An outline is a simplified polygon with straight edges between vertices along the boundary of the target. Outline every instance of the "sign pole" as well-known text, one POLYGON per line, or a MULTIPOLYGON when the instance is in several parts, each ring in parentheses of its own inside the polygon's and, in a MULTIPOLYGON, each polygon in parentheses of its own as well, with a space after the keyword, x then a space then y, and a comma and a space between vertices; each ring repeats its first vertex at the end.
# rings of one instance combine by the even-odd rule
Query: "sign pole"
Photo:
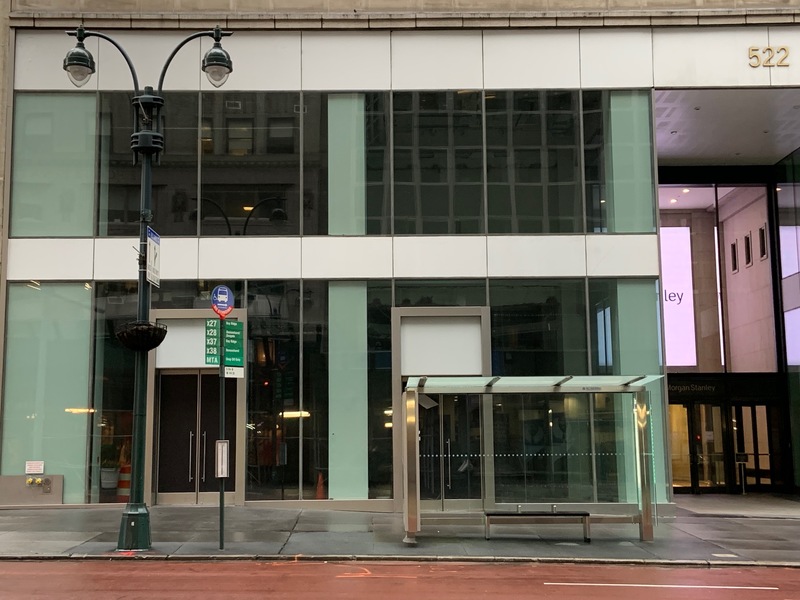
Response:
MULTIPOLYGON (((219 373, 220 379, 220 389, 219 412, 220 423, 219 426, 219 440, 225 440, 225 330, 226 332, 224 316, 220 315, 220 353, 219 351, 220 365, 219 373)), ((225 477, 218 477, 219 481, 219 549, 224 550, 224 507, 225 477)))
POLYGON ((233 310, 234 300, 232 291, 226 286, 221 285, 214 288, 211 296, 212 308, 219 318, 218 354, 219 366, 220 389, 219 404, 219 437, 216 444, 215 453, 215 473, 219 481, 219 549, 224 550, 224 507, 225 479, 228 475, 229 467, 229 441, 225 439, 225 379, 226 373, 225 369, 226 317, 233 310))

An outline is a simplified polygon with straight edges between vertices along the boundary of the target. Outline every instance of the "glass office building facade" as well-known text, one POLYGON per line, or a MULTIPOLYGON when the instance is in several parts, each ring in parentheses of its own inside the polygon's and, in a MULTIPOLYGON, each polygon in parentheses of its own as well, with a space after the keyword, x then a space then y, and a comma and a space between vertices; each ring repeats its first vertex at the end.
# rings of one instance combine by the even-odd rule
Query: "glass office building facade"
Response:
MULTIPOLYGON (((659 226, 654 90, 661 58, 625 71, 580 70, 600 50, 609 58, 620 38, 639 46, 660 33, 648 28, 638 37, 591 38, 574 29, 543 36, 576 50, 561 57, 565 68, 537 75, 505 68, 523 45, 542 42, 530 32, 238 32, 229 39, 237 70, 222 90, 206 89, 192 60, 172 66, 164 94, 165 150, 153 172, 153 227, 162 237, 161 285, 152 290, 151 318, 168 325, 167 340, 148 357, 146 500, 155 503, 216 503, 212 451, 219 427, 219 378, 204 354, 211 289, 224 283, 236 296, 233 318, 243 323, 245 369, 226 386, 226 436, 232 440, 230 502, 328 502, 327 506, 397 510, 403 493, 400 395, 405 378, 453 372, 398 373, 405 333, 394 331, 399 312, 441 310, 433 332, 464 307, 486 310, 489 326, 480 341, 490 357, 487 376, 664 375, 666 368, 659 226), (267 69, 252 57, 274 56, 267 69)), ((94 87, 69 90, 59 64, 69 41, 62 33, 32 29, 17 31, 7 229, 0 478, 20 488, 17 502, 54 503, 24 486, 29 463, 43 460, 45 472, 58 477, 58 500, 66 504, 124 502, 133 424, 133 358, 114 337, 118 326, 135 318, 137 297, 135 239, 139 226, 140 170, 130 159, 131 94, 105 46, 91 48, 100 59, 94 87)), ((561 503, 637 505, 635 416, 624 396, 587 392, 582 394, 512 395, 487 407, 479 397, 436 396, 420 415, 422 492, 431 507, 446 497, 492 505, 561 503)), ((669 459, 670 412, 664 383, 649 385, 656 503, 669 503, 675 463, 669 459)), ((178 41, 180 33, 135 30, 122 35, 126 48, 178 41)), ((200 42, 185 51, 199 56, 200 42)))

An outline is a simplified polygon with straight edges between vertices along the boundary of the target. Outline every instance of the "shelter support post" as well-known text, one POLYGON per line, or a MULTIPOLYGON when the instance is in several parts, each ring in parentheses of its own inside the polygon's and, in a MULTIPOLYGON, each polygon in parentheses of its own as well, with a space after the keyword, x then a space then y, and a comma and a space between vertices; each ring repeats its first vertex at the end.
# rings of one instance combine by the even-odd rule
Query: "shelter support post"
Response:
POLYGON ((653 541, 654 537, 653 524, 653 505, 652 501, 653 471, 652 459, 650 411, 647 391, 638 391, 634 395, 637 437, 639 455, 638 459, 640 472, 640 491, 641 511, 639 523, 640 541, 653 541))
POLYGON ((407 389, 403 394, 403 481, 404 485, 403 504, 405 537, 403 541, 408 544, 416 544, 416 534, 420 529, 420 494, 419 471, 419 435, 418 412, 418 394, 416 389, 407 389))

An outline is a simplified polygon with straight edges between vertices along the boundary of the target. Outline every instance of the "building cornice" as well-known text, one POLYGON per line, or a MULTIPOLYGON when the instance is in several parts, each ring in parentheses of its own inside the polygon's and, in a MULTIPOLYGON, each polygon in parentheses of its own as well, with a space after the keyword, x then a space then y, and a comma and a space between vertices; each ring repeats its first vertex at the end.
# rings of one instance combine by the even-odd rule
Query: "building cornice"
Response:
POLYGON ((300 12, 288 13, 116 13, 48 11, 15 11, 10 14, 9 25, 15 28, 47 28, 74 27, 76 22, 83 22, 87 27, 110 29, 194 29, 219 25, 229 29, 280 30, 350 30, 357 29, 376 30, 399 29, 505 29, 572 27, 646 27, 768 25, 793 24, 800 22, 800 9, 777 8, 773 9, 710 9, 688 10, 592 11, 492 12, 461 12, 383 13, 379 12, 325 13, 300 12))

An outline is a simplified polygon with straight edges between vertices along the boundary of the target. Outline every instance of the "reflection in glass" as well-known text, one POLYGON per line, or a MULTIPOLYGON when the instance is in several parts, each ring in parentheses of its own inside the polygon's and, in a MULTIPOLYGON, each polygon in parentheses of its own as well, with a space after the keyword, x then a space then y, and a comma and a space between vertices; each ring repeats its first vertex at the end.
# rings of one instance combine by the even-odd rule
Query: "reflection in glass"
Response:
POLYGON ((303 114, 303 175, 304 199, 303 234, 308 235, 341 235, 388 234, 390 230, 390 163, 388 94, 383 92, 341 93, 327 93, 305 92, 303 96, 305 110, 303 114))
POLYGON ((295 92, 210 92, 202 94, 201 215, 200 236, 258 235, 297 235, 300 228, 300 171, 299 144, 300 116, 297 109, 301 96, 295 92))
POLYGON ((430 395, 424 406, 420 404, 419 417, 420 439, 420 492, 422 500, 439 500, 443 502, 437 509, 448 510, 447 500, 480 499, 482 494, 483 463, 481 449, 481 397, 474 395, 430 395))
POLYGON ((587 220, 587 232, 603 233, 655 232, 655 200, 654 196, 655 168, 653 149, 651 94, 650 90, 583 91, 583 121, 584 149, 583 153, 587 220))
MULTIPOLYGON (((165 92, 163 109, 165 148, 157 168, 153 168, 152 203, 154 218, 151 226, 162 235, 175 236, 194 236, 198 235, 196 215, 197 207, 198 128, 197 120, 199 101, 197 94, 188 92, 165 92)), ((98 215, 98 235, 103 236, 138 236, 141 198, 141 167, 133 164, 131 145, 131 94, 124 92, 100 92, 98 189, 99 194, 98 215)))
POLYGON ((487 171, 489 233, 570 233, 582 231, 583 223, 579 160, 580 140, 578 102, 579 91, 495 91, 486 93, 487 171))
POLYGON ((300 292, 298 280, 249 282, 247 304, 248 309, 247 430, 247 461, 246 500, 298 499, 299 495, 298 482, 301 422, 308 420, 300 408, 300 292))
POLYGON ((526 395, 495 396, 493 405, 495 489, 497 503, 522 503, 563 501, 576 502, 592 502, 594 496, 592 472, 593 468, 588 395, 526 395))
POLYGON ((492 372, 496 375, 573 375, 586 374, 588 369, 585 314, 584 283, 579 280, 492 280, 490 284, 490 298, 492 326, 492 372))
POLYGON ((486 306, 486 286, 484 280, 395 280, 395 298, 396 306, 404 307, 415 306, 486 306))
POLYGON ((92 458, 90 473, 90 502, 118 502, 117 485, 121 468, 130 466, 133 422, 134 360, 131 351, 122 346, 114 333, 122 324, 135 320, 138 296, 136 281, 126 282, 95 282, 94 386, 92 424, 89 453, 92 458))
POLYGON ((483 175, 482 100, 480 92, 470 91, 452 92, 395 92, 394 97, 395 205, 395 234, 474 234, 483 232, 483 175))

